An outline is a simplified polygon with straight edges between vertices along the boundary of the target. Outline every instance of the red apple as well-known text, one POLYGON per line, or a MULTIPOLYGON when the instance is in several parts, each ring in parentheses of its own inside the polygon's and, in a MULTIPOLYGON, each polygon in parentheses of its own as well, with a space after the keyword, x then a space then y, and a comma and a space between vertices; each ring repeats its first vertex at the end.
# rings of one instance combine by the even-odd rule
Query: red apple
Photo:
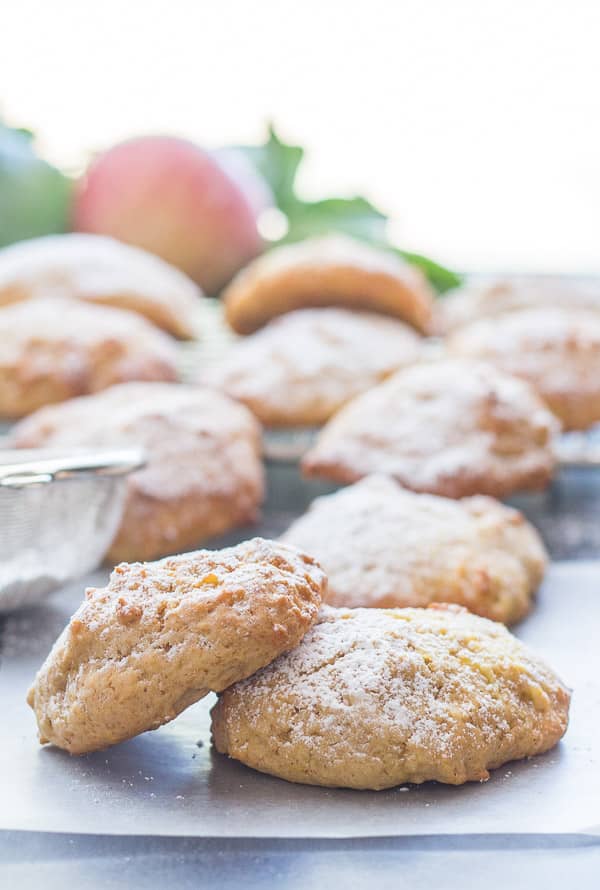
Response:
POLYGON ((216 293, 244 265, 261 251, 263 246, 256 224, 257 205, 216 158, 190 142, 172 137, 141 137, 120 144, 97 157, 91 164, 76 193, 74 212, 74 228, 79 231, 109 235, 152 252, 186 272, 208 293, 216 293))

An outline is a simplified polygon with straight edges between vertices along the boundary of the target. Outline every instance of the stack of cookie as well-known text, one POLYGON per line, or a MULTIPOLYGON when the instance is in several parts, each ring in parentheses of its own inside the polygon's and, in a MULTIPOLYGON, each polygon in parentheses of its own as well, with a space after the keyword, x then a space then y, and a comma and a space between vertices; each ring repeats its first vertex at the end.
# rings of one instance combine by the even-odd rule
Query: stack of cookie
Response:
MULTIPOLYGON (((163 724, 211 691, 220 695, 212 714, 215 748, 259 770, 297 782, 372 789, 432 780, 454 784, 487 778, 490 768, 549 749, 567 728, 570 692, 550 670, 504 628, 528 614, 548 559, 539 535, 520 513, 493 499, 547 486, 556 468, 553 441, 561 428, 582 428, 600 418, 595 362, 600 361, 600 318, 589 304, 575 313, 523 304, 521 295, 493 321, 493 338, 484 318, 452 331, 442 354, 432 355, 426 334, 455 326, 434 312, 433 294, 421 273, 394 255, 336 235, 272 250, 239 273, 224 294, 226 319, 241 337, 217 365, 199 370, 194 384, 179 384, 164 371, 148 371, 134 347, 84 345, 95 372, 74 391, 61 368, 52 395, 42 392, 24 411, 52 401, 15 426, 10 439, 17 448, 136 443, 146 447, 148 466, 132 476, 122 525, 108 555, 117 565, 106 588, 90 590, 37 676, 29 697, 42 739, 76 754, 101 748, 163 724), (206 539, 255 521, 263 495, 261 428, 320 427, 316 439, 302 461, 302 473, 348 487, 316 501, 276 542, 255 539, 226 550, 191 552, 154 562, 137 562, 190 549, 206 539)), ((157 309, 156 293, 168 294, 166 278, 155 291, 82 275, 83 263, 69 266, 67 249, 56 293, 47 296, 53 277, 36 272, 25 294, 0 280, 0 301, 21 301, 0 311, 17 315, 52 299, 51 317, 86 311, 145 315, 183 337, 189 292, 157 309)), ((464 315, 465 295, 448 297, 447 317, 464 315)), ((155 370, 161 350, 150 348, 155 370)), ((91 327, 101 340, 102 321, 91 327)))
POLYGON ((254 768, 295 782, 364 789, 380 789, 408 782, 435 780, 451 784, 486 780, 490 768, 552 748, 566 731, 570 694, 554 673, 499 624, 473 615, 458 607, 378 609, 320 608, 327 577, 312 558, 290 546, 257 539, 220 552, 201 551, 152 563, 117 566, 106 588, 90 590, 43 665, 27 698, 38 721, 40 739, 78 754, 102 748, 163 724, 212 691, 222 693, 211 714, 215 748, 254 768))

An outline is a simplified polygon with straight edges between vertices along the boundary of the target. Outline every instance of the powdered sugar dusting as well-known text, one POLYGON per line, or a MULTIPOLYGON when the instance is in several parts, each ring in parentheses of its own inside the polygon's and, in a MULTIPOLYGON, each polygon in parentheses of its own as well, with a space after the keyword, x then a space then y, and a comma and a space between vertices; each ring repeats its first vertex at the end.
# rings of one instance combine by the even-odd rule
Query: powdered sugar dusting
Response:
POLYGON ((6 300, 44 297, 75 298, 117 306, 133 302, 150 317, 157 313, 183 332, 192 330, 194 313, 200 291, 187 276, 155 255, 112 238, 81 233, 71 233, 27 240, 3 249, 0 258, 0 304, 6 300))
POLYGON ((280 774, 280 766, 301 758, 307 781, 319 779, 326 785, 342 774, 345 761, 349 775, 362 764, 368 777, 379 776, 375 787, 430 778, 452 781, 487 777, 486 767, 511 748, 525 727, 535 741, 553 708, 562 711, 569 698, 558 679, 499 624, 449 609, 349 610, 323 608, 320 622, 310 630, 298 648, 226 693, 216 709, 216 727, 223 721, 242 754, 247 743, 248 758, 254 757, 256 740, 263 737, 263 720, 274 739, 278 754, 270 764, 266 757, 259 767, 280 774))
POLYGON ((268 425, 309 425, 322 423, 351 398, 368 389, 396 370, 416 360, 420 352, 420 339, 411 328, 397 320, 366 312, 355 312, 339 308, 298 309, 272 321, 262 330, 235 344, 220 364, 200 376, 201 381, 214 385, 248 405, 268 425))
POLYGON ((87 589, 85 599, 54 646, 36 678, 27 700, 36 712, 41 740, 49 741, 74 753, 96 750, 167 722, 211 690, 219 691, 248 676, 297 644, 317 617, 326 580, 323 572, 311 558, 288 546, 259 538, 222 551, 200 551, 145 564, 122 564, 116 567, 106 587, 87 589))
POLYGON ((459 603, 487 617, 507 622, 516 620, 529 610, 531 595, 541 580, 546 560, 543 544, 534 528, 516 511, 486 497, 475 497, 457 501, 408 491, 388 477, 371 476, 332 495, 317 499, 306 514, 294 522, 282 538, 315 556, 329 575, 328 602, 341 606, 423 606, 435 601, 459 603))
POLYGON ((474 493, 505 493, 539 474, 547 480, 554 465, 550 440, 558 428, 557 422, 532 390, 524 383, 480 362, 456 359, 447 359, 422 364, 399 371, 383 383, 351 402, 330 421, 305 459, 304 465, 310 473, 329 475, 351 481, 373 472, 392 475, 409 488, 457 496, 474 493))
POLYGON ((445 334, 479 318, 496 316, 517 310, 539 307, 545 311, 554 307, 562 307, 569 310, 578 309, 600 310, 600 288, 596 280, 575 278, 568 276, 561 278, 540 275, 512 276, 468 280, 465 285, 435 303, 435 326, 438 333, 445 334))
POLYGON ((234 575, 234 582, 244 594, 238 599, 248 608, 253 608, 253 596, 264 590, 266 573, 272 577, 272 585, 276 587, 278 575, 288 584, 297 582, 299 591, 304 583, 314 592, 320 590, 324 583, 323 572, 314 560, 292 546, 255 537, 234 547, 217 550, 201 550, 169 557, 149 563, 122 563, 112 571, 107 587, 99 592, 114 599, 124 594, 148 607, 155 600, 162 601, 166 595, 173 596, 172 605, 177 605, 187 597, 214 597, 220 590, 222 584, 231 581, 230 575, 234 575))
POLYGON ((0 309, 0 339, 2 343, 2 364, 7 366, 22 359, 24 351, 42 343, 66 346, 70 343, 82 350, 107 345, 121 344, 131 352, 146 351, 155 357, 176 365, 177 355, 175 347, 170 338, 140 316, 120 309, 94 305, 57 297, 48 297, 32 300, 26 300, 0 309))
POLYGON ((192 492, 205 495, 217 491, 235 496, 241 480, 253 478, 255 486, 260 483, 260 428, 248 410, 215 391, 199 387, 156 383, 133 383, 116 386, 97 394, 42 409, 16 426, 10 438, 17 447, 111 445, 137 444, 146 448, 148 464, 130 478, 130 487, 150 497, 167 500, 192 492))
POLYGON ((560 413, 560 405, 555 409, 554 399, 587 400, 587 426, 600 419, 600 313, 575 308, 545 307, 511 312, 496 318, 478 320, 457 331, 448 341, 448 349, 455 354, 487 360, 506 372, 514 374, 528 381, 552 407, 560 413))

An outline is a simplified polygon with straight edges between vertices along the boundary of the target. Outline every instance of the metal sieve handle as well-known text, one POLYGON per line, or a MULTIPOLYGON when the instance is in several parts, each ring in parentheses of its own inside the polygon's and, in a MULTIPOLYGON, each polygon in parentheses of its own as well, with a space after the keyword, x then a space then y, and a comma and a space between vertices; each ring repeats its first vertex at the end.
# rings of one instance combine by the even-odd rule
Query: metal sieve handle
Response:
POLYGON ((36 450, 0 452, 0 487, 20 488, 89 475, 115 476, 127 474, 143 467, 145 463, 145 453, 139 448, 72 452, 68 454, 36 450))

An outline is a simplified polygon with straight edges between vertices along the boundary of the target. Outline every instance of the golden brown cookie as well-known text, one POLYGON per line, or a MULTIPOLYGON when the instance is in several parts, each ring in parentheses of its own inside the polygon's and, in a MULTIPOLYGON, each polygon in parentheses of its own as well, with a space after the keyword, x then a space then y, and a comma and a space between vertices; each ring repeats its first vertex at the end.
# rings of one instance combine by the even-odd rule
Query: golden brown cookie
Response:
POLYGON ((47 298, 26 301, 0 308, 0 416, 7 418, 24 416, 42 406, 103 389, 116 383, 133 380, 172 381, 177 380, 177 351, 172 339, 144 319, 128 311, 86 304, 73 300, 47 298))
POLYGON ((312 559, 290 547, 258 538, 222 551, 199 551, 148 564, 121 564, 114 570, 105 589, 88 588, 85 599, 53 647, 28 694, 28 702, 36 713, 41 743, 49 742, 74 754, 98 750, 164 724, 210 691, 219 691, 244 678, 298 644, 317 616, 326 577, 312 559))
POLYGON ((156 325, 179 337, 190 338, 195 335, 195 315, 200 289, 182 273, 153 254, 110 238, 91 234, 63 234, 43 237, 20 242, 0 250, 0 305, 37 297, 76 298, 90 302, 133 311, 146 317, 156 325))
POLYGON ((526 382, 505 374, 482 362, 450 359, 417 365, 400 371, 342 408, 322 430, 314 446, 305 456, 302 464, 305 475, 324 477, 342 483, 354 482, 366 475, 380 473, 394 477, 407 488, 456 498, 474 494, 486 494, 501 497, 520 489, 541 489, 548 483, 554 471, 555 461, 551 445, 559 424, 526 382))
POLYGON ((442 336, 480 318, 493 317, 520 309, 554 307, 585 309, 600 312, 600 288, 596 280, 576 279, 571 276, 511 275, 502 277, 490 277, 467 280, 465 284, 435 302, 433 324, 434 331, 442 336))
POLYGON ((334 494, 316 499, 305 515, 296 520, 282 537, 283 541, 299 547, 316 558, 328 576, 327 602, 335 606, 358 607, 423 607, 435 602, 455 603, 485 617, 508 624, 520 620, 530 610, 533 594, 542 580, 547 560, 545 549, 537 532, 518 511, 485 496, 474 496, 459 501, 407 491, 389 477, 371 476, 334 494))
POLYGON ((203 373, 200 381, 214 386, 247 405, 263 424, 276 427, 321 425, 347 401, 376 384, 399 368, 416 361, 420 354, 420 338, 413 330, 400 321, 371 313, 357 312, 338 308, 296 310, 272 321, 263 329, 234 345, 221 362, 203 373))
POLYGON ((127 502, 120 528, 108 554, 110 561, 147 559, 192 548, 204 540, 255 520, 263 495, 263 475, 259 425, 246 408, 215 391, 191 386, 160 384, 129 384, 114 387, 102 393, 42 409, 16 426, 11 435, 11 444, 22 448, 135 444, 143 446, 147 460, 146 466, 129 477, 127 502))
POLYGON ((565 430, 586 429, 600 420, 600 313, 573 308, 552 308, 546 307, 512 312, 495 318, 481 319, 455 332, 448 340, 448 350, 454 354, 488 361, 500 369, 528 381, 562 422, 565 430))
POLYGON ((427 330, 432 312, 433 292, 422 273, 397 255, 342 235, 329 235, 275 248, 253 261, 235 277, 224 293, 226 316, 233 329, 242 334, 249 334, 266 324, 272 318, 295 309, 336 305, 351 309, 363 309, 397 317, 421 331, 427 330))
POLYGON ((492 768, 551 749, 566 732, 570 694, 553 672, 500 625, 452 606, 423 609, 322 609, 319 620, 297 648, 249 678, 225 690, 212 712, 214 741, 217 749, 253 768, 295 782, 327 786, 378 790, 405 783, 420 783, 431 780, 452 784, 486 780, 492 768))

